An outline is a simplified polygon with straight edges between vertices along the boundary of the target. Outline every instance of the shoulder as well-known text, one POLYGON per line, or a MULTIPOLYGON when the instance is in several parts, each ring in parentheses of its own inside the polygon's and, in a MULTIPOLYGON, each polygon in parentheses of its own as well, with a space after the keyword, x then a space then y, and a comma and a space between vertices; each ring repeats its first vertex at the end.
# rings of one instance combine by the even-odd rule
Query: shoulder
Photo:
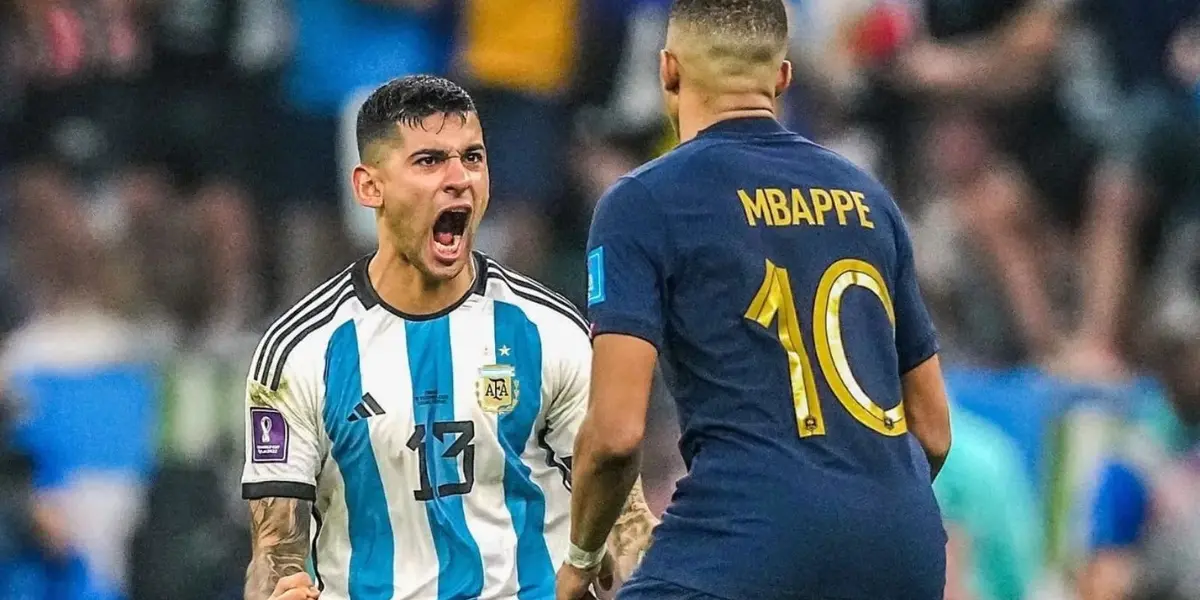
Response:
POLYGON ((334 330, 347 319, 349 305, 360 306, 356 298, 352 276, 353 264, 338 274, 322 283, 289 308, 268 327, 253 354, 250 375, 251 380, 272 390, 279 388, 285 366, 324 370, 324 349, 334 330))
POLYGON ((492 258, 482 254, 485 270, 485 295, 493 300, 515 305, 538 327, 540 335, 544 341, 588 341, 590 337, 587 322, 572 302, 560 294, 534 279, 502 265, 492 258))
POLYGON ((634 169, 625 175, 618 183, 637 187, 646 192, 671 189, 670 186, 677 182, 683 171, 691 169, 697 164, 705 161, 707 157, 715 154, 710 150, 722 148, 733 142, 721 139, 695 139, 682 144, 634 169))

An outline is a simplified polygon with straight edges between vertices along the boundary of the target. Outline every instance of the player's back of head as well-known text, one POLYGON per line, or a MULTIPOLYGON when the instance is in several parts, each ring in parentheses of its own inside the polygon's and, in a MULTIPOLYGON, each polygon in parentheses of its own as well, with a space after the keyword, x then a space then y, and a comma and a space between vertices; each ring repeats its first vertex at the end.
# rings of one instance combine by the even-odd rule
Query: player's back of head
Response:
POLYGON ((454 115, 465 119, 469 114, 477 112, 473 99, 461 86, 445 78, 428 75, 412 75, 394 79, 377 88, 367 99, 359 110, 356 123, 356 136, 360 159, 364 162, 372 162, 371 145, 396 135, 397 125, 419 127, 426 117, 437 114, 454 115))
POLYGON ((787 12, 783 0, 674 0, 670 11, 667 48, 684 66, 684 76, 706 87, 753 87, 752 82, 762 80, 772 81, 786 55, 788 43, 788 27, 787 12))

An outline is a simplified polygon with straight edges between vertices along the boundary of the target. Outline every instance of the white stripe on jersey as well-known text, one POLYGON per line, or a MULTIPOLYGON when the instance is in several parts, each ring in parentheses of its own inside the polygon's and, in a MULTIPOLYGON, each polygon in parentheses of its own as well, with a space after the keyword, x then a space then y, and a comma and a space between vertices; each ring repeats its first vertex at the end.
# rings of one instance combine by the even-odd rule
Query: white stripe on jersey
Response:
POLYGON ((287 359, 283 356, 284 338, 291 338, 333 304, 350 283, 350 266, 307 295, 271 325, 254 353, 252 378, 267 386, 270 378, 267 376, 287 359))
POLYGON ((393 559, 397 600, 404 598, 437 598, 438 561, 424 504, 414 500, 413 490, 420 488, 419 464, 407 454, 393 455, 394 451, 380 457, 379 448, 405 449, 408 438, 415 428, 411 406, 414 393, 408 367, 409 361, 405 325, 398 318, 375 319, 377 326, 373 329, 364 326, 359 332, 359 345, 363 390, 370 392, 387 412, 385 418, 376 417, 367 419, 388 506, 393 537, 397 542, 393 559))
MULTIPOLYGON (((505 471, 505 454, 499 442, 498 415, 479 411, 476 396, 477 378, 457 377, 455 383, 455 415, 458 420, 476 420, 475 484, 473 491, 464 497, 466 521, 480 549, 485 571, 483 598, 503 598, 515 596, 518 589, 515 549, 517 538, 512 518, 506 506, 503 479, 505 471)), ((450 333, 453 347, 453 364, 455 373, 476 373, 480 364, 496 364, 494 302, 478 299, 479 310, 458 312, 450 315, 450 333)))

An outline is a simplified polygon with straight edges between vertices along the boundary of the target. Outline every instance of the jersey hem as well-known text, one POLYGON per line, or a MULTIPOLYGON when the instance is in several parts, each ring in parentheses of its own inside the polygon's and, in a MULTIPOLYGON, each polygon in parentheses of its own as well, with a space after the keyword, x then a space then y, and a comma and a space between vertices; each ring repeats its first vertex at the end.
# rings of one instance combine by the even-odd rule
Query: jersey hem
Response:
POLYGON ((314 485, 304 483, 284 481, 247 482, 242 484, 242 498, 248 500, 259 499, 273 497, 291 498, 310 501, 316 501, 316 489, 314 485))
POLYGON ((924 363, 937 354, 940 348, 934 333, 930 335, 915 346, 922 351, 915 353, 915 359, 901 365, 899 372, 902 376, 924 363))
POLYGON ((651 344, 657 351, 661 352, 661 340, 659 335, 652 331, 653 328, 633 319, 617 317, 608 317, 604 319, 615 323, 594 323, 592 336, 593 344, 596 337, 605 334, 615 334, 632 336, 643 340, 651 344))

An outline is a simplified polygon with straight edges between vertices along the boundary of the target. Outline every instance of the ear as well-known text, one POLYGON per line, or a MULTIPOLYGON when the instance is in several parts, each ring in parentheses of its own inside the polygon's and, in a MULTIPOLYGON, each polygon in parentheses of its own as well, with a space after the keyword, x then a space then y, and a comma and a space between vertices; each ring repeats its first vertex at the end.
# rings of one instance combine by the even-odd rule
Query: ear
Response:
POLYGON ((664 49, 660 51, 660 80, 662 88, 667 94, 676 95, 679 93, 680 83, 679 60, 669 51, 664 49))
POLYGON ((380 209, 383 205, 383 197, 381 187, 372 167, 360 164, 354 168, 352 175, 352 184, 355 196, 360 205, 374 209, 380 209))
POLYGON ((783 95, 790 86, 793 80, 793 66, 791 62, 785 59, 780 66, 775 86, 775 97, 779 97, 783 95))

